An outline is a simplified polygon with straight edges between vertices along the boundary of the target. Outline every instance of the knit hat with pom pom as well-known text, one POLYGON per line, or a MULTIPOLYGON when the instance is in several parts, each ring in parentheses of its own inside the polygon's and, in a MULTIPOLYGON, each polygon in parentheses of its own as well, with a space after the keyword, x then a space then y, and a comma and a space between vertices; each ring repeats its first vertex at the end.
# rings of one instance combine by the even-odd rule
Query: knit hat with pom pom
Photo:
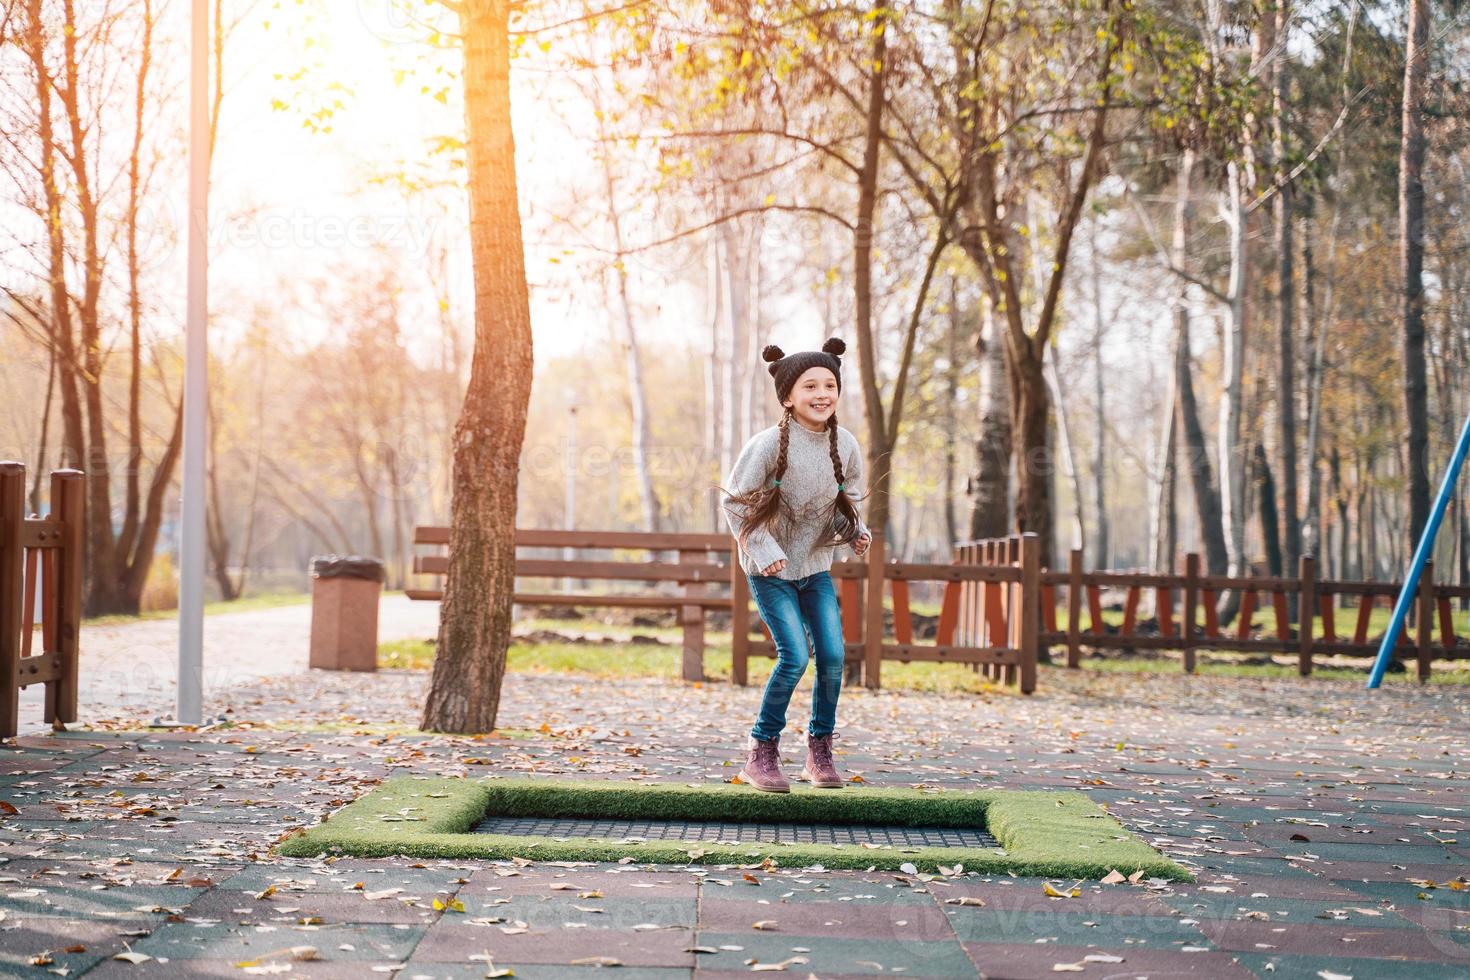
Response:
POLYGON ((784 403, 798 378, 812 367, 827 367, 836 377, 839 393, 841 389, 841 367, 840 356, 846 351, 845 342, 835 337, 827 340, 820 351, 806 351, 785 355, 777 345, 767 345, 762 352, 763 361, 770 362, 768 369, 774 380, 778 400, 784 403))

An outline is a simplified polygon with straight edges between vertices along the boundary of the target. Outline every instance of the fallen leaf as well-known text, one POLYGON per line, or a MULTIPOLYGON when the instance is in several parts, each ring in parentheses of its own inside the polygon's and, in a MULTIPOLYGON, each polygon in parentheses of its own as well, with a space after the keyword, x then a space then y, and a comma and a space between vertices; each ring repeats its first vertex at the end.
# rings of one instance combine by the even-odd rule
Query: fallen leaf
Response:
POLYGON ((776 963, 763 963, 757 962, 750 964, 751 972, 772 972, 785 971, 793 964, 804 964, 808 962, 807 957, 795 956, 776 963))

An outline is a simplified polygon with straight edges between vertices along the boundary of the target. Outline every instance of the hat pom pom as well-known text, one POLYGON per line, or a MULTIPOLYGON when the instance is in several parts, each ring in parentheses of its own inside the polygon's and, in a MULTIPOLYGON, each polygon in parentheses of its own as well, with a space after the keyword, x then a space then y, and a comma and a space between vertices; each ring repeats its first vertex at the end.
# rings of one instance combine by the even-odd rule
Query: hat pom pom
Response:
POLYGON ((784 355, 781 349, 777 346, 773 344, 765 346, 762 352, 762 357, 765 362, 774 362, 782 359, 784 355))
POLYGON ((827 340, 821 349, 826 353, 836 356, 840 356, 845 353, 846 349, 845 342, 839 338, 834 337, 827 340))

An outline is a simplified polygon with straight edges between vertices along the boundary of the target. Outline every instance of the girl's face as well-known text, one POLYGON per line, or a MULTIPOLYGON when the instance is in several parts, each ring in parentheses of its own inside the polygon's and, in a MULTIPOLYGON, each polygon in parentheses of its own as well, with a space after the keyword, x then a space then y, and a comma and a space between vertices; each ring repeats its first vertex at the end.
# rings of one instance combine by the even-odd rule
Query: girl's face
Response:
POLYGON ((839 395, 839 390, 836 377, 830 369, 818 366, 808 369, 797 380, 783 405, 792 408, 797 420, 811 430, 824 429, 835 411, 839 395))

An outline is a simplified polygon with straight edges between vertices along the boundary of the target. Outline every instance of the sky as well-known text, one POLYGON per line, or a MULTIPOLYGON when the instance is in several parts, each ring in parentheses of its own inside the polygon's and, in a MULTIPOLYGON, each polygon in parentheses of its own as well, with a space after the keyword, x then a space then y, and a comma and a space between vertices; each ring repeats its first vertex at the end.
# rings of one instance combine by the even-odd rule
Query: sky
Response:
MULTIPOLYGON (((243 325, 221 314, 226 310, 249 311, 260 297, 288 293, 383 249, 403 282, 410 332, 421 322, 427 341, 438 329, 425 266, 433 243, 447 244, 452 306, 467 329, 471 321, 472 281, 464 197, 456 192, 415 193, 369 185, 374 178, 403 168, 448 173, 425 149, 434 139, 464 134, 459 80, 434 71, 435 64, 458 70, 458 51, 436 50, 425 42, 435 24, 404 24, 384 0, 338 1, 278 10, 262 3, 238 28, 227 54, 226 91, 211 187, 211 306, 222 343, 243 325), (325 133, 303 127, 304 116, 340 100, 325 133)), ((585 140, 571 135, 585 110, 531 63, 517 62, 513 113, 537 363, 607 341, 609 326, 595 278, 569 269, 561 247, 577 236, 550 221, 571 187, 594 185, 599 173, 585 140)), ((669 342, 688 334, 691 323, 706 323, 703 297, 691 289, 667 285, 640 307, 639 329, 650 342, 669 342)), ((306 302, 296 309, 281 303, 279 329, 307 343, 333 329, 331 319, 306 302)), ((188 194, 180 179, 165 221, 183 213, 188 194)), ((636 218, 631 228, 634 242, 651 229, 636 218)), ((168 259, 182 272, 182 243, 168 259)), ((437 15, 446 30, 456 26, 452 15, 437 15)))

